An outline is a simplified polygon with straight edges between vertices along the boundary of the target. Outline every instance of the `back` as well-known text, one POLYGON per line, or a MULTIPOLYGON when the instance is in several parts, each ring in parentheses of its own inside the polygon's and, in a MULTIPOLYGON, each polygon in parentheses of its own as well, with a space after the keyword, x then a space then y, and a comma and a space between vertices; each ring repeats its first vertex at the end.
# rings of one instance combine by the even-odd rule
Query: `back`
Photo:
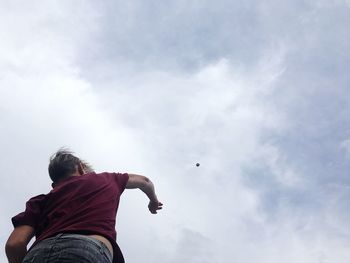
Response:
POLYGON ((128 179, 128 174, 112 173, 104 173, 98 174, 94 173, 91 173, 80 176, 75 176, 69 177, 58 183, 53 185, 53 189, 46 195, 39 195, 30 199, 27 203, 25 212, 19 214, 11 219, 15 227, 19 225, 29 225, 35 228, 36 241, 33 245, 42 240, 60 233, 77 233, 89 235, 96 234, 106 237, 115 247, 116 235, 115 226, 116 215, 119 203, 120 196, 124 190, 128 179))

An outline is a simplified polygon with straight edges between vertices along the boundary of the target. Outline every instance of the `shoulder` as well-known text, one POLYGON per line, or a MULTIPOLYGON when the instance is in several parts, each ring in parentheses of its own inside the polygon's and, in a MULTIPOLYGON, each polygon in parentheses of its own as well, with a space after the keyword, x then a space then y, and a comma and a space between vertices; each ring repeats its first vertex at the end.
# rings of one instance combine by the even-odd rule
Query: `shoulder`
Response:
POLYGON ((47 195, 45 194, 42 194, 35 196, 31 198, 27 201, 27 205, 30 204, 38 204, 45 200, 47 195))
POLYGON ((39 213, 42 209, 45 204, 46 199, 47 195, 43 194, 42 194, 35 196, 29 199, 26 203, 26 209, 27 211, 31 211, 33 213, 39 213))
POLYGON ((112 172, 102 172, 104 173, 99 173, 95 175, 98 176, 103 177, 105 178, 111 182, 116 183, 120 189, 124 190, 127 183, 129 179, 129 175, 128 173, 112 172))

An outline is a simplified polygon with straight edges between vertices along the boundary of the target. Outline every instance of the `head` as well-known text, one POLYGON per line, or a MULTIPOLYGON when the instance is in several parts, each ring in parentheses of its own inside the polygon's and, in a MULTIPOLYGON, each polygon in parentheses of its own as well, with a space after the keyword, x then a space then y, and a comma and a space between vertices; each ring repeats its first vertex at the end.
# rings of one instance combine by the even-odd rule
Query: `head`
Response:
POLYGON ((66 149, 59 149, 55 154, 50 157, 50 162, 48 167, 49 175, 54 184, 61 180, 70 176, 75 175, 82 175, 89 172, 93 171, 89 164, 75 156, 74 156, 72 152, 66 149))

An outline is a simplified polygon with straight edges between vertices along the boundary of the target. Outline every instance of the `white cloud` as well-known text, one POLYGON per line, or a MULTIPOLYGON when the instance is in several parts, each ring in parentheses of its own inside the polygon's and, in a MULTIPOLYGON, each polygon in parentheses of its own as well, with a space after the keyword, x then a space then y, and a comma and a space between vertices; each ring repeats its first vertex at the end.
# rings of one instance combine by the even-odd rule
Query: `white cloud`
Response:
MULTIPOLYGON (((306 172, 305 166, 323 169, 322 160, 311 159, 317 152, 298 143, 296 150, 290 145, 302 138, 311 142, 323 131, 343 130, 324 120, 321 124, 313 110, 327 114, 320 103, 309 98, 321 98, 319 85, 332 83, 332 75, 323 74, 322 65, 334 62, 323 55, 326 46, 334 56, 332 41, 316 28, 329 22, 334 39, 342 39, 342 29, 336 26, 335 15, 339 7, 333 5, 332 14, 329 18, 324 7, 302 1, 302 7, 296 3, 230 3, 223 1, 214 6, 208 2, 199 11, 196 4, 184 7, 182 2, 173 3, 173 9, 163 6, 152 10, 135 1, 125 4, 99 4, 83 1, 75 3, 61 2, 19 5, 8 2, 1 13, 0 33, 7 36, 0 44, 0 130, 2 153, 0 160, 3 175, 0 190, 4 197, 0 202, 2 214, 0 222, 4 233, 1 237, 2 243, 11 229, 9 218, 23 208, 25 200, 35 194, 48 191, 50 183, 46 171, 49 154, 65 144, 93 164, 97 170, 115 170, 142 173, 154 180, 161 199, 166 205, 158 216, 148 215, 146 198, 138 191, 126 191, 119 210, 118 229, 120 244, 130 262, 157 262, 207 262, 347 262, 350 257, 348 250, 348 186, 340 184, 338 176, 328 180, 306 172), (152 20, 141 20, 153 16, 155 10, 168 10, 152 20), (210 26, 208 16, 215 22, 210 26)), ((318 139, 321 150, 333 141, 318 139)), ((346 42, 339 41, 336 49, 346 46, 346 42)), ((344 79, 335 86, 341 91, 344 79)), ((340 145, 348 151, 348 141, 340 145)))

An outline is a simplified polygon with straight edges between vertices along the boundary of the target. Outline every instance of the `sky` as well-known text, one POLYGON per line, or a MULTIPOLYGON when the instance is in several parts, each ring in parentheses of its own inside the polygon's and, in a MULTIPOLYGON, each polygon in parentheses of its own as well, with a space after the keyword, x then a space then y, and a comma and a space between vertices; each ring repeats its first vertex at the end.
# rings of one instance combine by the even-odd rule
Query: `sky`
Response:
MULTIPOLYGON (((25 203, 30 197, 52 190, 47 168, 50 155, 61 147, 67 147, 92 164, 97 172, 127 172, 145 175, 154 182, 159 199, 165 204, 163 210, 156 215, 148 213, 146 196, 139 190, 126 190, 122 196, 117 218, 117 238, 127 262, 246 263, 254 262, 269 263, 348 263, 350 259, 350 179, 349 174, 350 162, 350 73, 350 0, 230 1, 226 0, 128 1, 18 1, 0 0, 0 166, 2 170, 0 189, 0 241, 2 248, 13 228, 9 219, 24 209, 25 203)), ((0 252, 0 262, 7 262, 3 248, 0 252)))

